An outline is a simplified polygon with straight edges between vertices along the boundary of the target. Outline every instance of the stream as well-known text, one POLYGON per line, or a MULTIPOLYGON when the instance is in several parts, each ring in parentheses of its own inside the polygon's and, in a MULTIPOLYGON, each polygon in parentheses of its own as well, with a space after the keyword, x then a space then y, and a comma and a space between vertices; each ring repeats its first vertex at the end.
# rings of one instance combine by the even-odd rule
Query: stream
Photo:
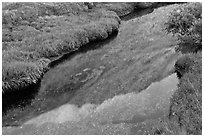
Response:
MULTIPOLYGON (((122 95, 118 95, 110 99, 106 100, 100 105, 92 104, 88 103, 79 108, 76 105, 68 104, 63 105, 58 108, 43 114, 24 123, 21 127, 17 128, 13 128, 13 133, 18 134, 93 134, 93 131, 98 133, 99 131, 103 134, 115 134, 115 131, 120 130, 125 130, 115 125, 132 124, 138 124, 145 121, 149 119, 156 119, 160 117, 164 117, 168 115, 169 111, 170 102, 170 98, 177 88, 178 80, 176 73, 171 75, 158 82, 152 83, 148 88, 141 92, 136 94, 134 93, 130 93, 122 95), (104 126, 108 126, 109 130, 102 130, 104 126), (117 128, 113 130, 109 127, 113 127, 116 126, 117 128)), ((8 128, 4 130, 4 134, 8 134, 7 133, 8 128)), ((139 127, 137 130, 141 130, 139 127)))
POLYGON ((43 114, 36 118, 32 119, 24 124, 34 124, 38 126, 47 123, 63 123, 67 121, 72 121, 77 122, 83 119, 89 119, 93 121, 105 124, 106 123, 131 123, 129 122, 135 123, 143 121, 149 119, 160 117, 164 115, 168 115, 169 103, 170 98, 177 88, 178 80, 176 73, 171 75, 158 82, 153 83, 146 89, 137 94, 133 93, 129 93, 121 95, 118 95, 110 99, 106 100, 100 105, 87 103, 80 107, 75 106, 77 105, 67 104, 63 105, 56 109, 43 114))
MULTIPOLYGON (((115 86, 113 82, 109 90, 115 89, 114 93, 104 92, 100 92, 100 90, 109 91, 103 89, 103 86, 108 89, 109 85, 105 82, 99 86, 98 82, 105 81, 108 76, 117 72, 117 68, 123 69, 124 65, 128 66, 135 61, 129 60, 124 60, 124 57, 119 55, 120 50, 112 48, 122 42, 121 41, 119 36, 124 35, 123 30, 119 30, 119 32, 113 34, 105 41, 91 43, 70 54, 66 54, 61 57, 53 59, 53 61, 50 65, 51 69, 44 75, 35 91, 26 103, 23 103, 23 106, 18 104, 3 114, 2 123, 4 131, 3 134, 7 134, 7 130, 9 130, 10 126, 14 126, 12 130, 17 130, 13 133, 20 134, 25 129, 26 134, 34 134, 40 134, 41 126, 50 123, 54 124, 54 128, 45 128, 48 126, 44 126, 43 132, 49 133, 47 132, 58 133, 65 132, 69 134, 78 134, 85 130, 94 128, 94 130, 101 128, 102 125, 128 123, 136 123, 141 122, 147 119, 153 119, 167 115, 169 107, 169 100, 171 96, 177 88, 178 80, 175 73, 158 82, 153 83, 147 88, 141 87, 142 93, 139 87, 137 91, 129 93, 130 92, 121 85, 122 81, 118 81, 115 86), (53 130, 57 127, 62 129, 54 132, 48 130, 53 130), (64 124, 69 127, 67 130, 63 128, 64 124), (121 66, 117 66, 117 64, 121 64, 121 66), (120 92, 119 96, 116 92, 120 92)), ((128 20, 145 15, 153 11, 153 10, 147 9, 137 13, 124 17, 121 25, 125 25, 128 20)), ((168 49, 166 51, 172 54, 173 59, 175 54, 168 49)), ((111 83, 111 80, 106 82, 111 83)), ((88 135, 91 132, 87 131, 88 135)))

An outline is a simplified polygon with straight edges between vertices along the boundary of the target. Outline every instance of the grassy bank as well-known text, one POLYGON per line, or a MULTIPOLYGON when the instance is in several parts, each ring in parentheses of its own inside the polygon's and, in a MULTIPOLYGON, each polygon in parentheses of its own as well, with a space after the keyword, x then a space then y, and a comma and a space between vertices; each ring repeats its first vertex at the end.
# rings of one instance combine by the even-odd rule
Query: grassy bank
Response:
POLYGON ((172 13, 173 19, 176 17, 177 22, 176 22, 174 27, 172 27, 171 32, 175 33, 180 41, 179 45, 178 50, 185 53, 176 63, 175 67, 177 71, 181 76, 179 84, 178 89, 173 96, 171 101, 171 105, 169 117, 171 121, 177 122, 182 131, 186 134, 202 134, 202 14, 202 3, 191 3, 183 5, 176 11, 180 10, 180 16, 174 12, 172 13))
POLYGON ((154 120, 150 120, 143 122, 140 126, 144 128, 146 132, 141 133, 144 134, 151 134, 174 135, 201 135, 202 133, 202 58, 201 60, 202 52, 195 53, 197 54, 192 53, 185 55, 179 59, 178 58, 177 65, 178 66, 187 66, 183 72, 181 78, 180 78, 177 91, 174 93, 171 99, 170 110, 168 117, 163 118, 154 120), (190 61, 185 59, 189 58, 192 60, 191 64, 192 65, 185 63, 190 61))
POLYGON ((183 72, 181 77, 179 80, 178 88, 177 90, 173 95, 170 102, 170 109, 168 117, 161 118, 152 120, 146 120, 146 121, 142 123, 138 126, 143 128, 145 132, 142 132, 142 134, 161 135, 201 135, 202 133, 202 72, 202 54, 203 53, 200 52, 196 53, 192 53, 185 55, 182 56, 177 62, 177 66, 181 67, 185 66, 182 72, 183 72), (188 62, 192 62, 189 65, 188 62), (190 59, 191 61, 188 60, 190 59))
MULTIPOLYGON (((174 10, 170 15, 166 25, 167 31, 171 33, 177 37, 180 42, 178 43, 177 51, 183 53, 183 54, 176 62, 175 66, 175 70, 180 78, 177 91, 173 95, 171 99, 171 104, 170 108, 169 117, 165 119, 165 118, 159 121, 153 121, 155 127, 150 129, 150 134, 189 134, 198 135, 202 134, 202 14, 202 3, 187 3, 174 10)), ((151 123, 146 122, 147 125, 151 123)))
POLYGON ((179 61, 180 61, 189 57, 191 59, 193 63, 188 66, 190 67, 185 67, 185 72, 183 72, 183 73, 178 86, 178 89, 173 96, 171 102, 170 115, 169 113, 170 119, 170 120, 175 121, 179 124, 180 128, 186 132, 186 134, 202 134, 202 54, 203 53, 199 52, 198 53, 185 55, 185 56, 178 60, 179 64, 179 66, 186 66, 187 62, 189 62, 189 60, 185 60, 185 64, 184 62, 180 63, 179 61))
POLYGON ((3 83, 3 94, 10 91, 14 91, 19 88, 24 87, 36 82, 43 74, 47 69, 51 57, 61 56, 62 54, 71 52, 92 41, 106 39, 109 35, 118 30, 120 20, 118 16, 113 12, 101 9, 102 10, 90 10, 82 3, 14 3, 10 4, 4 3, 3 6, 2 20, 3 24, 2 37, 2 47, 3 73, 2 77, 3 83))

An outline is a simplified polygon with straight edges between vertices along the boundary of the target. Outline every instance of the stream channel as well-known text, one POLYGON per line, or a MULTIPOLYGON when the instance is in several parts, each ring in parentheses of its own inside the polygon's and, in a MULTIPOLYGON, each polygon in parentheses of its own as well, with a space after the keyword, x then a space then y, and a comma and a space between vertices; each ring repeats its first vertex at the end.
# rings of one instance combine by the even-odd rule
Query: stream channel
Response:
MULTIPOLYGON (((145 120, 160 117, 168 114, 169 102, 171 96, 177 88, 178 80, 175 73, 158 82, 153 83, 146 89, 139 93, 128 93, 114 96, 114 97, 104 101, 99 99, 98 103, 88 103, 84 100, 75 99, 73 102, 72 98, 76 96, 84 96, 86 99, 85 93, 77 95, 79 89, 84 86, 89 87, 93 85, 104 73, 108 71, 113 67, 114 67, 110 60, 109 63, 98 60, 103 58, 106 53, 111 50, 111 43, 115 43, 118 33, 119 32, 114 32, 106 41, 94 42, 82 47, 77 51, 72 52, 71 54, 67 54, 57 59, 50 64, 51 69, 46 73, 36 87, 30 87, 24 90, 30 90, 33 88, 32 94, 28 95, 28 98, 24 98, 16 104, 9 106, 8 110, 3 111, 2 125, 3 127, 20 126, 24 126, 28 124, 39 126, 45 123, 53 123, 76 122, 87 121, 84 123, 96 123, 100 124, 113 123, 113 124, 122 123, 140 122, 145 120), (62 67, 65 66, 63 71, 68 71, 65 75, 67 78, 66 84, 60 89, 57 87, 60 82, 53 84, 51 80, 56 76, 60 80, 61 75, 57 76, 58 67, 62 67), (83 61, 88 58, 90 58, 88 62, 83 61), (53 95, 53 89, 56 90, 53 95), (102 48, 104 50, 97 50, 102 48)), ((153 11, 153 9, 146 9, 139 12, 135 12, 121 18, 123 23, 131 19, 145 15, 153 11)))

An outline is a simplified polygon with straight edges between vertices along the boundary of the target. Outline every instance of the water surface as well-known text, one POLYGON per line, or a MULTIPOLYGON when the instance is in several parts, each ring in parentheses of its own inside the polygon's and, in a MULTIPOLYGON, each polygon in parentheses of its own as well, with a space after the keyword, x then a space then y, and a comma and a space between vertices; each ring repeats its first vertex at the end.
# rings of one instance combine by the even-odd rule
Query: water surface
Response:
POLYGON ((57 123, 61 123, 69 121, 76 122, 85 120, 86 121, 90 121, 94 123, 103 124, 111 123, 115 124, 122 123, 135 123, 144 121, 144 120, 156 118, 163 116, 168 115, 169 110, 170 98, 171 96, 177 88, 178 80, 175 73, 158 82, 153 83, 146 89, 140 93, 136 94, 134 92, 122 95, 118 95, 112 98, 105 101, 101 105, 90 104, 86 104, 79 108, 77 106, 70 104, 66 104, 56 109, 46 113, 25 123, 26 124, 31 124, 40 125, 49 122, 57 123))

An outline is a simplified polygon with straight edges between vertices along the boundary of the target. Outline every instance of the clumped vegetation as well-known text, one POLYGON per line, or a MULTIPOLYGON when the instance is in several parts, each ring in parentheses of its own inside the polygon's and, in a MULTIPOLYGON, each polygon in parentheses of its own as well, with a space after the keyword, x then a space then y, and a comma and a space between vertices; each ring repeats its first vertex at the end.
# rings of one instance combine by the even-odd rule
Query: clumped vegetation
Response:
POLYGON ((30 85, 36 83, 40 79, 42 75, 48 68, 47 66, 50 61, 51 60, 44 58, 42 58, 37 61, 33 63, 34 62, 28 62, 18 61, 6 64, 6 63, 4 64, 2 72, 2 81, 3 79, 2 88, 3 94, 6 92, 11 92, 16 90, 20 90, 20 89, 25 87, 26 85, 30 85))
POLYGON ((176 61, 175 66, 175 70, 178 75, 179 79, 178 89, 173 95, 170 102, 170 110, 168 118, 164 118, 159 120, 155 120, 144 122, 144 127, 149 130, 144 134, 164 134, 162 135, 171 134, 192 134, 197 135, 202 134, 202 3, 187 3, 181 5, 177 8, 171 12, 165 25, 167 32, 173 34, 179 41, 177 52, 183 53, 181 57, 176 61))
POLYGON ((169 18, 166 24, 166 30, 171 33, 175 35, 178 39, 180 41, 178 49, 183 51, 186 52, 190 51, 191 52, 196 52, 202 49, 202 4, 200 3, 187 3, 174 10, 169 17, 169 18))
POLYGON ((202 134, 202 50, 202 7, 201 3, 188 3, 180 6, 179 8, 172 12, 167 23, 166 24, 166 28, 168 32, 173 33, 177 37, 180 42, 178 46, 178 51, 185 53, 182 57, 178 59, 175 65, 175 71, 179 74, 180 80, 177 91, 173 95, 171 100, 171 104, 169 116, 169 120, 174 122, 178 124, 181 130, 185 134, 202 134))
POLYGON ((175 65, 175 69, 180 78, 183 76, 185 75, 183 74, 190 72, 190 73, 201 74, 202 72, 201 73, 202 67, 201 69, 202 53, 200 52, 196 53, 192 53, 184 54, 181 58, 180 57, 177 61, 175 65))
POLYGON ((32 83, 35 83, 43 74, 48 69, 48 65, 51 61, 50 58, 60 56, 65 53, 69 53, 76 50, 80 47, 92 41, 106 39, 109 35, 118 30, 120 20, 116 13, 106 10, 101 9, 99 10, 90 10, 82 3, 3 3, 2 12, 2 42, 3 78, 3 93, 12 90, 19 89, 20 87, 27 86, 32 83))
MULTIPOLYGON (((199 53, 192 55, 186 55, 185 58, 187 56, 191 58, 193 62, 193 64, 189 66, 188 70, 186 70, 183 74, 180 80, 178 87, 178 89, 173 96, 171 102, 170 120, 172 120, 178 122, 181 128, 185 130, 187 134, 202 134, 202 60, 201 58, 202 54, 200 51, 199 53)), ((181 62, 180 66, 182 66, 186 63, 181 62)))

